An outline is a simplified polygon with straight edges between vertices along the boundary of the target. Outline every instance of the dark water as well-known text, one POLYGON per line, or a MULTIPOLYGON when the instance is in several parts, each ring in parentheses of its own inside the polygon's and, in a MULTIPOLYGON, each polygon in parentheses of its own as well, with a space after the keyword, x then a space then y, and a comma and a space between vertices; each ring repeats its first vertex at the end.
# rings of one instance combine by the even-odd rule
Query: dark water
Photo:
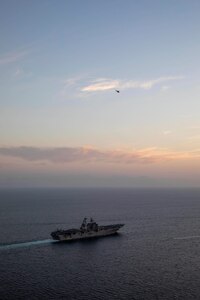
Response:
POLYGON ((138 190, 118 189, 94 190, 20 190, 0 191, 0 299, 115 299, 200 299, 200 190, 138 190), (50 240, 50 232, 58 228, 78 227, 84 216, 92 216, 99 224, 126 223, 119 235, 97 239, 67 243, 55 243, 50 240))

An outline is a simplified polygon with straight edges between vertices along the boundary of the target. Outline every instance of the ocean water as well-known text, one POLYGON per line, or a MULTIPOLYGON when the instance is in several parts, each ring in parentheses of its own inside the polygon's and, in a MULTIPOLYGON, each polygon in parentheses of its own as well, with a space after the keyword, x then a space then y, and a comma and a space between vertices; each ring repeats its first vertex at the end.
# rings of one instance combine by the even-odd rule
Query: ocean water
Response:
POLYGON ((200 190, 196 189, 171 190, 135 189, 78 189, 74 190, 53 189, 0 190, 0 299, 93 299, 125 299, 200 299, 200 190), (50 235, 51 231, 61 228, 79 227, 82 220, 85 216, 92 217, 101 225, 119 223, 125 224, 118 235, 96 239, 64 243, 52 242, 50 235))

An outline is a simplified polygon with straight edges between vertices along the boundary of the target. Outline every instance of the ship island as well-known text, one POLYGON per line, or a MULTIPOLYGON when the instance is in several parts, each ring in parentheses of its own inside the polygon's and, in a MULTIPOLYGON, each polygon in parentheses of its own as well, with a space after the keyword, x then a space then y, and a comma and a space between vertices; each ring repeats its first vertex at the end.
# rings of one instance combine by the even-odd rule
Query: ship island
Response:
POLYGON ((79 229, 74 228, 65 230, 61 229, 56 230, 51 233, 51 237, 55 240, 60 241, 67 241, 92 238, 98 237, 102 237, 111 235, 116 234, 119 229, 125 225, 123 224, 116 224, 99 226, 91 217, 89 222, 87 222, 87 218, 85 217, 79 229))

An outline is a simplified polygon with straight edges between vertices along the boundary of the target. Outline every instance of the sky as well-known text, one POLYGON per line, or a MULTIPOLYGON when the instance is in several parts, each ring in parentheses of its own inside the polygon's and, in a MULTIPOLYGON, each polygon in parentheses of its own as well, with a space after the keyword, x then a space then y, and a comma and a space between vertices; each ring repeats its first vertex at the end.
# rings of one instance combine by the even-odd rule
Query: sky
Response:
POLYGON ((0 188, 31 187, 199 187, 200 183, 200 39, 200 0, 194 0, 139 0, 84 0, 42 0, 0 1, 0 188))

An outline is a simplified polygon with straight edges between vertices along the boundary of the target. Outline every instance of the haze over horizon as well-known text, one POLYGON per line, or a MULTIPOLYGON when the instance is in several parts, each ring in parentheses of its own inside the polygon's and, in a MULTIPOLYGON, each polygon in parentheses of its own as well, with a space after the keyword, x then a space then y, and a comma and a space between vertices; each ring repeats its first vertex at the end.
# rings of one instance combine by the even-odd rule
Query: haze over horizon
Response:
POLYGON ((200 47, 200 2, 196 0, 169 1, 153 0, 77 1, 28 1, 22 0, 16 2, 9 0, 0 2, 0 31, 1 35, 0 68, 0 188, 25 187, 163 187, 200 187, 200 63, 199 59, 200 47))

